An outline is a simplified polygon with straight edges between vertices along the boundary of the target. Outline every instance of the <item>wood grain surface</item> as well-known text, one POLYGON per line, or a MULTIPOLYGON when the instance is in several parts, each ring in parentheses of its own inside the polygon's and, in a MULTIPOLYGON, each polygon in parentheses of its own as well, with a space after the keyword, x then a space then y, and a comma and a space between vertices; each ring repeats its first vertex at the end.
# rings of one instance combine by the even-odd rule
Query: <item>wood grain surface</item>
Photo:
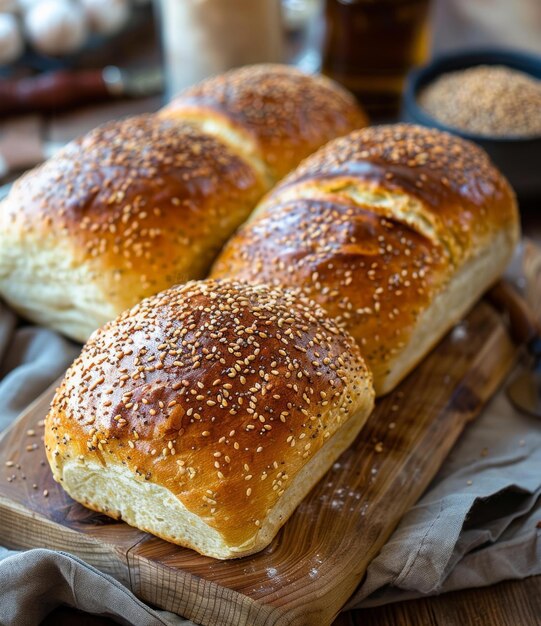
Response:
MULTIPOLYGON (((486 588, 465 590, 428 598, 398 603, 376 608, 356 610, 343 613, 333 622, 333 626, 538 626, 541 621, 541 577, 534 577, 519 581, 508 581, 486 588)), ((89 615, 68 607, 61 607, 53 611, 40 626, 111 626, 118 623, 106 617, 89 615)))
POLYGON ((52 479, 40 439, 51 390, 30 407, 0 440, 0 543, 15 548, 42 546, 69 551, 118 578, 146 602, 186 616, 201 624, 248 625, 330 624, 363 577, 367 566, 395 527, 402 515, 421 495, 467 422, 475 416, 509 371, 517 352, 499 315, 483 301, 444 340, 397 390, 379 401, 376 409, 354 445, 345 452, 299 507, 271 545, 259 554, 234 561, 220 562, 173 545, 91 511, 72 501, 52 479))
POLYGON ((541 622, 541 577, 534 577, 519 581, 512 581, 498 584, 487 588, 462 590, 438 596, 388 605, 376 608, 358 610, 340 615, 333 626, 539 626, 541 622))

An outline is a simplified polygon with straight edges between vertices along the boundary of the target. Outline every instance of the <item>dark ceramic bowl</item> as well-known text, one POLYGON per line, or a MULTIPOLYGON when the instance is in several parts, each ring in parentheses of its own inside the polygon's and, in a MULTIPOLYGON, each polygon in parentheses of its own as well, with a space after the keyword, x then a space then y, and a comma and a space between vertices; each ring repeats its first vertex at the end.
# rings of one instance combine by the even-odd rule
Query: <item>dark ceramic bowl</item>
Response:
POLYGON ((418 105, 417 94, 427 85, 443 73, 469 68, 478 65, 502 65, 519 70, 541 80, 541 57, 529 54, 502 50, 483 50, 479 51, 441 56, 422 68, 414 70, 409 74, 403 96, 401 116, 402 120, 448 131, 477 143, 487 151, 494 162, 508 178, 520 199, 528 201, 537 199, 541 200, 541 136, 530 138, 507 138, 484 136, 461 131, 443 124, 431 116, 418 105))

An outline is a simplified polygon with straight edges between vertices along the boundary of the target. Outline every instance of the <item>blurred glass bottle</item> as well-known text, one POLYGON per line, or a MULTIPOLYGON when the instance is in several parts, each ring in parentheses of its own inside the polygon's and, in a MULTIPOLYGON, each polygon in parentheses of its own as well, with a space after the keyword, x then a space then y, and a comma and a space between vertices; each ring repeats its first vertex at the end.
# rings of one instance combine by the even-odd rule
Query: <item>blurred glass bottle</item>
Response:
POLYGON ((284 37, 281 7, 281 0, 156 0, 161 23, 162 41, 167 83, 167 94, 170 98, 185 87, 193 84, 204 78, 242 65, 264 62, 281 62, 284 58, 284 37))
POLYGON ((323 0, 282 0, 283 17, 286 35, 286 59, 288 63, 295 65, 300 69, 309 73, 318 72, 321 68, 321 48, 324 22, 323 17, 323 0))
POLYGON ((428 52, 427 21, 430 0, 326 0, 325 11, 326 28, 323 50, 323 72, 341 83, 354 93, 373 117, 389 117, 397 114, 405 76, 411 67, 424 61, 428 52))

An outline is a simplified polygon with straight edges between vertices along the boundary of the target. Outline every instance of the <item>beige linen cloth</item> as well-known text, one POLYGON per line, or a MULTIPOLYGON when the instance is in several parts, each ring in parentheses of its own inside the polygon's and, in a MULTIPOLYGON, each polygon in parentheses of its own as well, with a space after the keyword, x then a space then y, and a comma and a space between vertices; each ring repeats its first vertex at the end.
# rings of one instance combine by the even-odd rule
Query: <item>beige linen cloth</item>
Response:
MULTIPOLYGON (((541 518, 541 422, 514 412, 501 392, 474 423, 468 427, 430 487, 421 499, 406 515, 388 542, 368 569, 367 577, 346 608, 369 606, 462 588, 488 585, 504 579, 519 578, 541 573, 541 531, 537 526, 541 518)), ((66 604, 91 613, 109 616, 122 624, 141 626, 193 624, 183 618, 148 607, 118 582, 71 555, 42 549, 14 553, 0 547, 0 624, 7 626, 32 626, 39 623, 56 606, 66 604)), ((0 303, 0 429, 6 428, 22 410, 62 373, 80 349, 51 331, 21 323, 12 312, 0 303)))

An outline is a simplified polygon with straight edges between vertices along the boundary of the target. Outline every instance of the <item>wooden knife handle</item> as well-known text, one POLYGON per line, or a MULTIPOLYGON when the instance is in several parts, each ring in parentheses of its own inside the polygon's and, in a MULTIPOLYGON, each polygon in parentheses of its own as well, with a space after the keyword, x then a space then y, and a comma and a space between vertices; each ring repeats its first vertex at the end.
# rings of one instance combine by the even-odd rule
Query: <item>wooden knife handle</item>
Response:
POLYGON ((528 344, 534 339, 541 335, 541 329, 539 325, 535 314, 528 303, 516 290, 511 284, 504 280, 500 280, 488 293, 489 300, 498 310, 506 312, 509 317, 511 335, 516 342, 522 344, 528 344))
POLYGON ((84 104, 106 100, 112 97, 102 77, 102 70, 69 71, 62 70, 43 74, 32 77, 15 80, 8 79, 0 81, 0 115, 8 115, 35 112, 51 112, 84 104))

